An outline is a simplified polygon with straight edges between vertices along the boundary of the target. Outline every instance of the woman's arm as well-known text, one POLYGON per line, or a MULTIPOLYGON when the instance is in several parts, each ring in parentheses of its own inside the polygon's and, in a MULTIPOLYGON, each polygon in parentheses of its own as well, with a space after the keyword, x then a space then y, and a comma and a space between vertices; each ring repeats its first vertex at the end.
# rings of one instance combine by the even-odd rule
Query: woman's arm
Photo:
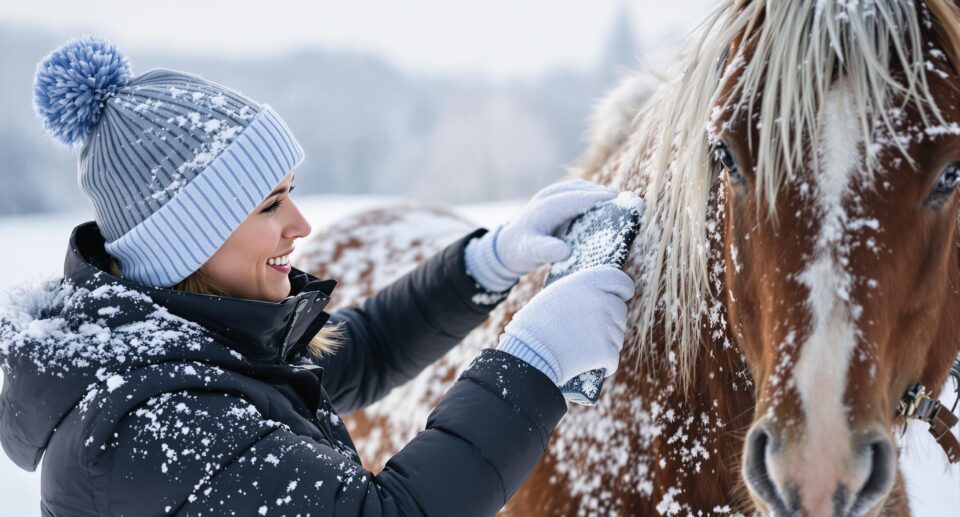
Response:
POLYGON ((286 515, 401 516, 435 515, 490 516, 497 512, 529 476, 546 449, 550 435, 567 408, 559 390, 544 374, 513 356, 494 349, 485 349, 467 368, 429 416, 425 430, 388 461, 383 471, 375 475, 334 449, 264 417, 252 404, 232 394, 192 391, 161 395, 121 420, 112 441, 89 470, 105 473, 95 484, 105 483, 110 507, 103 509, 111 515, 286 515))
POLYGON ((413 378, 427 366, 441 357, 484 320, 510 290, 492 293, 482 287, 467 273, 464 255, 464 250, 471 239, 484 235, 489 230, 478 228, 445 248, 356 307, 343 308, 332 312, 328 323, 345 322, 344 343, 332 354, 319 359, 304 355, 310 361, 324 368, 323 384, 339 414, 345 414, 370 404, 385 396, 393 388, 413 378))

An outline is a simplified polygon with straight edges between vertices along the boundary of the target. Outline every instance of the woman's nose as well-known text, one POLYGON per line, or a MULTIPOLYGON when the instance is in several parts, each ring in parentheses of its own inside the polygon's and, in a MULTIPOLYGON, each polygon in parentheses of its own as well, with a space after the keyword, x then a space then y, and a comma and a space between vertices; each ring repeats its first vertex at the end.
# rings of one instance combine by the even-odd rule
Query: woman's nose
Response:
POLYGON ((289 238, 300 238, 305 237, 313 231, 311 226, 298 207, 291 201, 291 204, 293 208, 293 220, 288 226, 287 234, 289 238))

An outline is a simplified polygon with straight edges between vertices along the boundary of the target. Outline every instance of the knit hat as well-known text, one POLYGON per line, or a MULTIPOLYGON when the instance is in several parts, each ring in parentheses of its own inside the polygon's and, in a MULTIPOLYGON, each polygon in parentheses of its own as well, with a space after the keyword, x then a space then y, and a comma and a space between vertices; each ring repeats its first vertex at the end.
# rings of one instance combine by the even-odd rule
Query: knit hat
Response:
POLYGON ((286 124, 268 104, 260 104, 234 90, 189 73, 160 68, 132 78, 128 60, 112 43, 85 36, 62 45, 38 64, 34 87, 34 106, 49 133, 70 147, 81 146, 78 164, 78 184, 93 202, 96 220, 105 240, 105 250, 120 261, 124 277, 152 287, 169 287, 183 280, 207 261, 241 223, 304 158, 304 152, 286 124))

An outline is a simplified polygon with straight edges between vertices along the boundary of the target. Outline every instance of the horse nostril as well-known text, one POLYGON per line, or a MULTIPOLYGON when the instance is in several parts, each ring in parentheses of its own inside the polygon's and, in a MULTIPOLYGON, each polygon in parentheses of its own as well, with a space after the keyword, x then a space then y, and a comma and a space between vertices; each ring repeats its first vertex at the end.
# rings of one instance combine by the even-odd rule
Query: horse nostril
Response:
POLYGON ((878 433, 871 433, 864 438, 857 450, 858 460, 866 472, 866 480, 855 494, 850 508, 849 515, 861 515, 869 510, 888 494, 893 485, 895 468, 895 458, 893 446, 888 438, 878 433))
POLYGON ((791 515, 787 503, 783 496, 781 489, 777 485, 770 473, 767 464, 768 454, 776 448, 777 441, 765 425, 757 424, 749 432, 745 442, 744 477, 747 483, 756 496, 768 505, 774 515, 791 515))

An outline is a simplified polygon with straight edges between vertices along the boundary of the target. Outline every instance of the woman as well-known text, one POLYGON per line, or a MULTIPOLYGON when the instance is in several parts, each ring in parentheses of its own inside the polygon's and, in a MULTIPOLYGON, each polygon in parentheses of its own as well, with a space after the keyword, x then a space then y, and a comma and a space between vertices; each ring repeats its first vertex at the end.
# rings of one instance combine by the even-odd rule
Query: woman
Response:
POLYGON ((38 66, 35 89, 36 107, 50 133, 67 144, 80 144, 79 183, 95 207, 95 218, 72 231, 63 276, 15 290, 0 315, 0 355, 5 377, 0 402, 0 443, 7 455, 23 469, 34 470, 43 457, 41 511, 45 515, 494 515, 532 471, 566 408, 558 384, 595 367, 616 370, 633 280, 609 266, 585 270, 551 284, 515 315, 496 348, 483 350, 432 412, 425 429, 375 475, 363 469, 340 415, 372 403, 443 355, 484 319, 523 274, 540 265, 568 257, 570 248, 549 234, 573 216, 615 193, 586 181, 559 182, 540 191, 511 222, 491 232, 479 227, 356 307, 323 312, 336 281, 318 279, 288 264, 295 241, 312 230, 292 200, 294 170, 302 161, 304 151, 273 109, 198 76, 160 68, 132 78, 125 58, 107 42, 88 38, 65 43, 38 66))

